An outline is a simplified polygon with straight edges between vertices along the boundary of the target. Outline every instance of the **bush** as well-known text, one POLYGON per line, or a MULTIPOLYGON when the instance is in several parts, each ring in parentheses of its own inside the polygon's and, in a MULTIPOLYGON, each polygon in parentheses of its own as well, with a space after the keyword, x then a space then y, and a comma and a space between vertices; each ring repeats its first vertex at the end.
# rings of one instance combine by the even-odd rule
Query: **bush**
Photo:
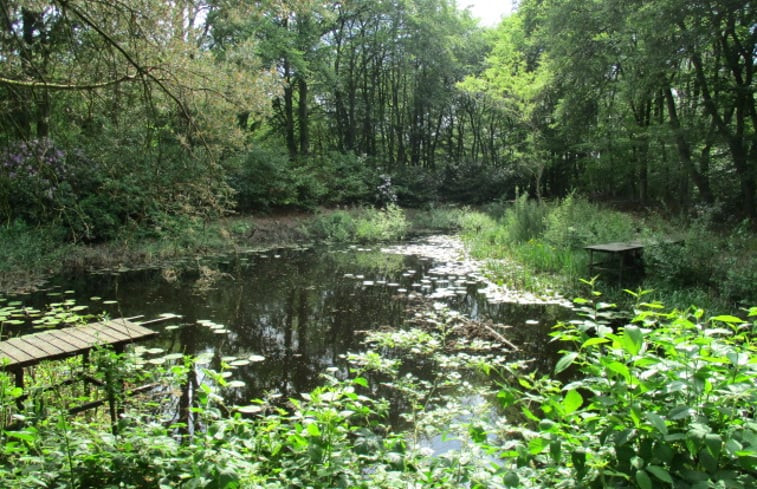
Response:
POLYGON ((395 205, 390 205, 383 209, 365 208, 357 218, 355 235, 359 241, 368 242, 398 240, 404 238, 409 226, 403 210, 395 205))
POLYGON ((517 185, 512 174, 505 167, 490 165, 485 165, 478 163, 462 162, 448 164, 444 169, 438 192, 445 200, 473 205, 486 203, 501 197, 506 189, 512 189, 517 185))
POLYGON ((305 207, 347 205, 374 203, 376 198, 376 189, 381 183, 375 170, 368 165, 365 158, 351 153, 330 152, 324 155, 312 156, 305 159, 295 166, 295 184, 297 188, 299 203, 305 207))
POLYGON ((440 187, 440 175, 438 171, 428 168, 413 166, 403 166, 392 173, 392 178, 396 189, 397 201, 400 205, 408 207, 419 207, 425 204, 438 202, 441 198, 440 187))
POLYGON ((329 213, 320 213, 307 223, 306 231, 309 236, 316 239, 335 242, 348 242, 354 239, 357 227, 355 220, 349 212, 341 210, 337 210, 329 213))
POLYGON ((412 215, 413 227, 425 230, 438 230, 451 232, 461 230, 464 218, 472 213, 469 209, 450 206, 442 206, 432 205, 425 209, 417 212, 412 215))
POLYGON ((263 147, 259 147, 250 151, 236 162, 230 163, 233 168, 229 176, 229 183, 236 192, 236 205, 238 210, 245 211, 267 209, 271 207, 277 207, 297 205, 297 187, 291 175, 292 169, 286 152, 263 147))

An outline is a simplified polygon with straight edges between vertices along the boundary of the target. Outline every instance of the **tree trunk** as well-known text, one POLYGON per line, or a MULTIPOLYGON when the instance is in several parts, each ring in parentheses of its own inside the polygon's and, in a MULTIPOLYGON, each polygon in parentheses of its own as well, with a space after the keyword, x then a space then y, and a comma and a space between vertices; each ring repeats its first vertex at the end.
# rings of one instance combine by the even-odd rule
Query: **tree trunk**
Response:
POLYGON ((299 152, 301 155, 305 155, 309 154, 309 119, 308 106, 308 87, 307 82, 301 75, 298 79, 298 111, 299 133, 299 152))
POLYGON ((674 98, 670 87, 664 88, 664 94, 667 104, 670 125, 673 131, 676 144, 681 161, 694 183, 697 187, 703 200, 708 204, 712 204, 714 200, 707 176, 699 172, 692 159, 691 150, 683 132, 678 116, 674 98))

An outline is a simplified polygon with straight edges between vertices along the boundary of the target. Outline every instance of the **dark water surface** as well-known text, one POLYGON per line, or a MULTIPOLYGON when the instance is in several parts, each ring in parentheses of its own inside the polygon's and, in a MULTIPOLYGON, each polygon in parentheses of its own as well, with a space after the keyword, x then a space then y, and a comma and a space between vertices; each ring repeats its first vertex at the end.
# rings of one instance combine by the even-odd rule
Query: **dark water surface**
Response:
MULTIPOLYGON (((519 357, 535 357, 536 367, 552 365, 556 347, 548 342, 548 330, 566 311, 555 305, 490 304, 478 291, 482 284, 475 275, 447 275, 431 268, 441 264, 435 259, 352 247, 344 249, 285 249, 218 258, 206 258, 194 263, 161 270, 126 271, 59 278, 53 282, 54 295, 64 291, 79 304, 89 305, 91 312, 107 311, 111 317, 143 316, 147 320, 169 312, 182 317, 149 326, 162 334, 144 346, 155 353, 155 364, 168 352, 203 356, 210 367, 219 370, 222 363, 236 365, 233 377, 245 385, 227 392, 227 401, 242 404, 267 392, 279 392, 285 397, 310 390, 319 384, 319 375, 330 367, 346 369, 342 354, 361 350, 362 331, 387 326, 401 326, 406 318, 408 305, 437 292, 428 302, 444 301, 453 309, 474 318, 510 325, 506 337, 520 348, 519 357)), ((52 300, 48 291, 17 299, 38 307, 52 300)))

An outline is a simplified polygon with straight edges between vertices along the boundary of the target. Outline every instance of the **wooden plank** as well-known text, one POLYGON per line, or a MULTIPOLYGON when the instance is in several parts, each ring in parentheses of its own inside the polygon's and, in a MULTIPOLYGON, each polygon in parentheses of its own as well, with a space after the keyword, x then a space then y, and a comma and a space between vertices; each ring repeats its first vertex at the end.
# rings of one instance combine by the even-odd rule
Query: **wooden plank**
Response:
POLYGON ((12 338, 6 341, 16 348, 24 352, 30 356, 36 359, 40 358, 44 358, 48 356, 46 352, 37 348, 33 345, 24 341, 24 340, 19 337, 15 338, 12 338))
POLYGON ((139 339, 156 335, 156 332, 136 324, 123 321, 117 322, 112 321, 95 325, 99 328, 108 329, 126 337, 126 340, 131 341, 135 341, 139 339))
POLYGON ((17 338, 23 342, 29 344, 42 351, 48 356, 56 356, 66 352, 65 351, 57 347, 49 342, 44 334, 32 334, 17 338))
POLYGON ((78 351, 79 349, 77 346, 68 341, 65 335, 61 335, 58 330, 52 330, 46 333, 46 337, 48 341, 54 344, 68 353, 73 353, 78 351))
POLYGON ((83 326, 79 328, 82 333, 88 334, 95 338, 98 344, 110 344, 119 343, 128 340, 128 336, 122 333, 103 326, 101 323, 94 323, 94 324, 83 326))
POLYGON ((33 365, 47 359, 57 359, 85 353, 94 347, 100 345, 104 346, 111 345, 119 346, 149 337, 157 335, 157 332, 126 320, 121 319, 102 323, 95 323, 84 326, 76 326, 42 332, 9 339, 0 343, 0 367, 7 370, 12 368, 33 365))
POLYGON ((60 330, 61 333, 65 333, 68 338, 70 338, 70 341, 75 342, 76 346, 81 350, 87 350, 98 344, 102 344, 102 341, 98 342, 99 340, 78 327, 71 327, 60 330))
POLYGON ((120 326, 110 322, 108 323, 100 323, 90 326, 103 334, 109 335, 117 339, 118 342, 128 342, 133 341, 135 337, 139 337, 139 335, 133 335, 127 325, 125 326, 120 326))
POLYGON ((18 349, 14 346, 6 341, 0 342, 0 366, 4 365, 6 360, 8 360, 8 366, 23 363, 34 360, 34 357, 18 349))
POLYGON ((638 242, 615 242, 611 243, 607 243, 585 246, 585 249, 602 252, 613 253, 620 253, 643 249, 644 245, 638 242))

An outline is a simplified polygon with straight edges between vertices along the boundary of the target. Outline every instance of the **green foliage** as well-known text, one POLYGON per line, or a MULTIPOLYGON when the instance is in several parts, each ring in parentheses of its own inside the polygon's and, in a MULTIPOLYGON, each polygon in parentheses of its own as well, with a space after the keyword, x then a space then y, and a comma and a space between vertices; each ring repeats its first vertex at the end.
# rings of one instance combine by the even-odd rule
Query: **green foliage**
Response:
POLYGON ((349 211, 341 210, 320 213, 307 223, 304 230, 309 236, 316 239, 334 242, 374 242, 400 240, 405 237, 410 227, 410 223, 403 209, 394 204, 390 204, 384 208, 362 207, 353 209, 349 211))
POLYGON ((579 248, 592 244, 620 241, 629 241, 637 238, 636 224, 630 215, 604 208, 590 202, 582 197, 571 194, 556 205, 549 213, 546 219, 545 240, 555 246, 569 248, 579 248))
POLYGON ((691 222, 673 227, 672 232, 669 225, 663 232, 650 232, 649 240, 651 244, 645 248, 644 257, 645 269, 651 283, 664 290, 677 290, 699 287, 709 292, 713 291, 725 300, 742 305, 753 303, 757 298, 754 284, 757 277, 757 251, 754 244, 754 234, 746 222, 727 230, 713 230, 713 223, 705 216, 691 222))
POLYGON ((321 213, 317 215, 308 223, 307 228, 308 235, 317 239, 321 240, 337 242, 348 242, 354 239, 357 227, 355 219, 351 212, 340 210, 327 213, 321 213))
POLYGON ((463 220, 472 213, 469 208, 463 208, 452 206, 431 205, 428 208, 414 212, 410 216, 413 228, 424 230, 446 231, 451 232, 460 230, 463 226, 463 220))
MULTIPOLYGON (((634 292, 635 312, 618 311, 593 289, 592 300, 576 299, 576 318, 556 326, 552 337, 566 345, 552 372, 536 372, 525 361, 509 362, 495 331, 490 342, 472 335, 479 327, 455 312, 442 307, 416 314, 411 328, 369 332, 364 353, 349 355, 349 376, 341 380, 325 374, 323 386, 290 400, 259 399, 242 406, 226 405, 219 393, 234 386, 227 373, 203 369, 204 362, 169 354, 151 366, 151 380, 159 382, 158 396, 129 403, 114 435, 107 419, 68 416, 61 409, 72 397, 65 389, 57 390, 45 413, 15 410, 19 393, 6 374, 0 375, 0 413, 16 412, 16 430, 0 429, 0 476, 8 489, 110 487, 264 488, 313 487, 394 488, 408 486, 429 488, 582 487, 715 487, 752 488, 757 481, 757 421, 753 407, 757 402, 757 352, 752 340, 757 330, 757 308, 750 308, 744 318, 726 314, 709 317, 699 308, 668 311, 659 303, 646 302, 647 291, 634 292), (203 376, 191 406, 191 418, 183 419, 165 407, 165 393, 181 389, 189 375, 203 376), (449 442, 441 453, 429 448, 431 439, 449 442)), ((98 351, 94 357, 95 374, 107 387, 144 380, 137 358, 98 351)))
POLYGON ((0 226, 0 233, 2 237, 0 241, 0 286, 5 287, 9 285, 6 280, 12 281, 15 277, 21 279, 25 276, 32 278, 43 270, 48 270, 61 260, 70 250, 70 246, 61 244, 65 239, 67 233, 65 229, 55 225, 33 227, 21 221, 17 220, 9 224, 0 226))
POLYGON ((565 275, 570 279, 575 280, 584 276, 588 266, 588 258, 585 250, 556 246, 547 242, 536 240, 511 246, 512 252, 519 262, 525 264, 538 271, 565 275))
POLYGON ((283 207, 297 204, 296 186, 292 180, 291 167, 288 156, 285 152, 263 147, 258 147, 251 150, 235 165, 229 176, 230 185, 236 192, 236 204, 238 210, 243 211, 266 209, 270 207, 283 207))
POLYGON ((235 164, 228 180, 236 192, 237 208, 242 211, 250 211, 289 207, 312 209, 319 206, 349 205, 371 203, 375 201, 378 178, 362 157, 335 152, 330 152, 324 155, 304 157, 295 162, 291 161, 288 154, 282 151, 262 146, 250 151, 235 164))
POLYGON ((545 229, 545 220, 549 211, 548 207, 543 203, 529 199, 528 194, 524 193, 517 197, 512 206, 506 210, 503 220, 503 226, 507 230, 508 240, 512 243, 526 242, 532 239, 541 237, 545 229))
POLYGON ((751 340, 757 324, 732 316, 718 316, 706 319, 701 309, 666 312, 659 303, 644 303, 640 292, 635 317, 620 328, 610 326, 625 317, 595 295, 596 301, 577 300, 580 319, 559 325, 552 336, 570 346, 555 365, 555 378, 518 374, 499 392, 502 406, 514 414, 500 429, 515 436, 500 455, 507 459, 499 470, 516 474, 524 487, 637 487, 646 489, 668 483, 678 487, 710 487, 721 484, 731 487, 753 487, 756 481, 757 425, 752 405, 757 397, 754 345, 751 340), (568 372, 567 381, 559 381, 568 372))
POLYGON ((364 208, 356 222, 355 236, 357 240, 365 242, 384 241, 397 240, 401 239, 406 235, 409 225, 404 212, 401 208, 394 204, 391 204, 382 209, 364 208))

